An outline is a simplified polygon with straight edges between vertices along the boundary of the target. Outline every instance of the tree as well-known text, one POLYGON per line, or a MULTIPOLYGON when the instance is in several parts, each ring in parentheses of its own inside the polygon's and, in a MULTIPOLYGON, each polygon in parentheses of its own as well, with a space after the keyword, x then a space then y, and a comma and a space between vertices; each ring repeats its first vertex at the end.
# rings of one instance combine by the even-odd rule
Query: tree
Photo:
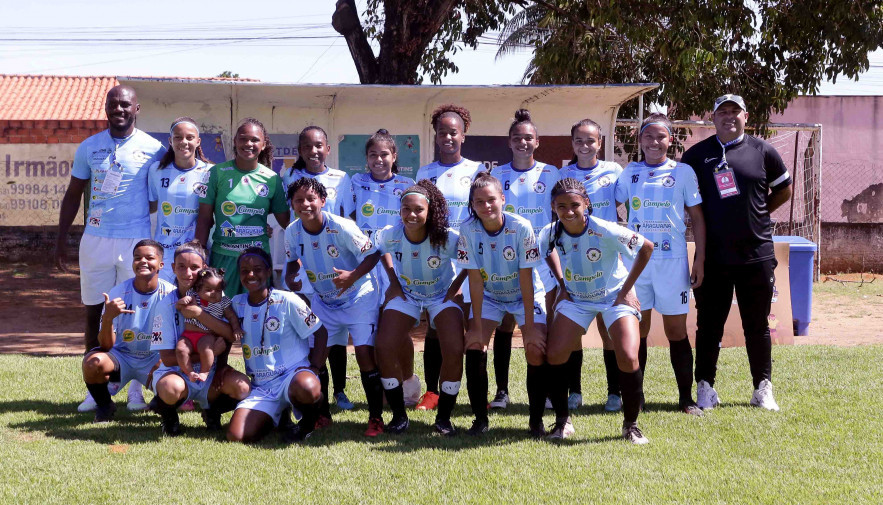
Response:
POLYGON ((216 76, 216 77, 221 78, 238 78, 241 76, 237 73, 232 73, 232 71, 226 70, 216 76))
POLYGON ((332 27, 345 38, 358 72, 361 84, 417 84, 422 82, 421 72, 429 75, 430 81, 437 84, 450 72, 458 72, 458 67, 449 59, 465 46, 476 48, 478 37, 487 31, 500 28, 508 15, 513 14, 515 5, 525 5, 528 0, 368 0, 364 15, 365 23, 360 19, 354 0, 338 0, 332 19, 332 27), (375 57, 372 40, 380 47, 375 57))
POLYGON ((559 0, 553 4, 535 2, 512 17, 502 32, 498 58, 523 46, 534 50, 534 57, 525 72, 524 80, 532 84, 589 84, 635 82, 660 82, 660 88, 648 95, 649 100, 667 104, 672 117, 684 118, 709 112, 714 98, 726 92, 742 94, 751 110, 750 121, 755 124, 766 123, 771 111, 782 112, 791 100, 801 94, 815 94, 824 80, 834 81, 841 76, 852 78, 869 68, 868 53, 883 46, 883 1, 830 2, 821 0, 754 0, 750 1, 724 0, 559 0))

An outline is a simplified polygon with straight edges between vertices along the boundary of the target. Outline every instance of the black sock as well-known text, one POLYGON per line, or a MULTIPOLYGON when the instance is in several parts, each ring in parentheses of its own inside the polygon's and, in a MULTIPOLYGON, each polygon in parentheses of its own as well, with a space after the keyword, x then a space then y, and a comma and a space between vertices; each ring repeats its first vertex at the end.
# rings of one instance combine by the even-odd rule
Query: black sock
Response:
POLYGON ((619 379, 619 371, 614 350, 609 350, 605 349, 603 352, 603 357, 607 381, 608 395, 612 394, 615 395, 621 395, 619 379))
POLYGON ((92 305, 86 305, 86 325, 84 335, 85 352, 87 353, 93 349, 99 346, 98 335, 100 328, 100 320, 104 307, 103 303, 92 305))
POLYGON ((488 385, 487 362, 487 353, 476 349, 470 349, 465 351, 465 373, 467 380, 467 391, 473 415, 480 420, 487 420, 487 399, 488 385))
POLYGON ((379 370, 375 369, 368 372, 361 372, 361 378, 363 386, 365 390, 369 413, 369 417, 373 419, 378 419, 382 418, 383 399, 383 391, 380 374, 379 370))
POLYGON ((227 395, 222 393, 215 400, 211 402, 210 409, 220 414, 234 410, 239 401, 227 395))
POLYGON ((329 418, 331 417, 330 409, 329 390, 329 375, 327 366, 323 366, 320 370, 318 375, 320 382, 322 397, 319 403, 319 414, 329 418))
POLYGON ((395 418, 407 417, 403 394, 403 388, 401 383, 393 389, 383 389, 389 406, 395 418))
POLYGON ((572 394, 576 393, 581 394, 581 372, 584 355, 582 347, 578 350, 572 352, 567 363, 567 384, 569 393, 572 394))
POLYGON ((622 395, 624 420, 627 423, 631 423, 636 422, 641 408, 643 393, 642 382, 643 384, 643 374, 640 369, 634 372, 626 372, 620 371, 620 379, 622 395))
POLYGON ((160 415, 164 425, 169 426, 179 422, 179 416, 177 411, 178 407, 186 400, 182 400, 173 405, 169 405, 160 398, 157 404, 157 410, 160 415))
POLYGON ((547 382, 548 396, 551 402, 556 415, 556 422, 563 422, 567 418, 569 414, 567 402, 567 381, 570 370, 567 363, 558 365, 547 365, 547 382))
POLYGON ((692 350, 688 338, 677 341, 670 341, 670 358, 677 384, 679 393, 679 405, 682 406, 692 401, 693 367, 693 359, 692 350))
POLYGON ((320 402, 309 404, 296 403, 295 406, 301 413, 301 419, 297 424, 299 432, 303 435, 312 432, 315 428, 316 422, 318 418, 320 406, 320 402))
POLYGON ((439 395, 439 402, 437 408, 437 412, 436 421, 443 420, 450 420, 453 409, 456 403, 457 395, 441 392, 439 395))
POLYGON ((328 353, 328 362, 333 384, 333 390, 335 394, 344 391, 346 380, 347 356, 346 346, 337 345, 329 346, 328 353))
POLYGON ((86 384, 87 389, 98 406, 104 408, 108 406, 112 403, 112 399, 107 387, 108 383, 94 384, 90 384, 86 384))
POLYGON ((513 332, 504 332, 497 329, 494 335, 494 347, 493 345, 494 357, 493 361, 494 365, 496 385, 498 391, 508 391, 508 382, 512 340, 513 332))
POLYGON ((526 375, 526 387, 528 396, 529 416, 529 426, 535 426, 542 423, 542 419, 545 407, 545 402, 548 392, 547 365, 543 365, 537 366, 528 364, 526 375))
POLYGON ((638 354, 639 360, 639 364, 642 375, 645 373, 647 361, 647 338, 640 338, 639 356, 638 354))
POLYGON ((426 390, 437 394, 439 393, 439 381, 442 362, 442 356, 440 342, 437 336, 430 338, 426 338, 424 342, 424 351, 423 355, 426 390))

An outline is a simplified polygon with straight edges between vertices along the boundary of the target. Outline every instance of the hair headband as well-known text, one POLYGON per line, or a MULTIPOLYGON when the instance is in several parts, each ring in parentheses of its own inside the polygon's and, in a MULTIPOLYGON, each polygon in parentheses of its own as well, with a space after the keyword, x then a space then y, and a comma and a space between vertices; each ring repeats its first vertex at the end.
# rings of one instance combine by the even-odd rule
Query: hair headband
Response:
POLYGON ((182 247, 175 251, 174 257, 184 254, 190 253, 195 254, 201 258, 204 264, 206 259, 204 254, 198 250, 194 248, 190 247, 182 247))
POLYGON ((266 267, 271 268, 271 266, 267 261, 265 257, 259 254, 255 253, 245 253, 240 256, 238 261, 241 265, 241 261, 247 257, 252 256, 260 258, 263 263, 264 263, 266 267))
POLYGON ((662 122, 651 122, 641 127, 639 134, 639 135, 643 133, 644 130, 648 127, 652 125, 659 125, 664 127, 669 134, 671 136, 672 136, 672 132, 669 126, 666 124, 662 122))
POLYGON ((183 120, 175 122, 171 125, 170 130, 170 135, 173 135, 173 131, 176 126, 180 124, 189 124, 193 126, 197 131, 197 135, 199 135, 199 128, 193 121, 187 120, 183 120))
POLYGON ((413 191, 412 192, 408 192, 403 194, 401 198, 403 200, 406 196, 411 195, 417 195, 423 198, 428 202, 426 203, 430 203, 430 200, 425 194, 413 191))

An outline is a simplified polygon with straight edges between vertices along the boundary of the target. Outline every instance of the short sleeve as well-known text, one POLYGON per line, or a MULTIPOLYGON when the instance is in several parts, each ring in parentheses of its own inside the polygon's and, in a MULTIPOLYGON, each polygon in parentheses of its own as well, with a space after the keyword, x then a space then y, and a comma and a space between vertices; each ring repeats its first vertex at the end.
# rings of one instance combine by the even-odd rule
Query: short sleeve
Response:
POLYGON ((270 206, 272 213, 288 213, 289 207, 286 198, 286 193, 280 176, 274 174, 271 180, 276 188, 274 192, 270 206))
POLYGON ((379 252, 383 254, 389 253, 390 251, 386 243, 386 239, 391 233, 393 226, 388 224, 387 226, 377 231, 374 236, 374 244, 379 252))
POLYGON ((463 226, 460 231, 460 235, 457 244, 457 253, 456 257, 457 265, 465 269, 477 269, 478 267, 476 259, 474 256, 474 244, 471 243, 469 230, 467 226, 463 226))
POLYGON ((148 170, 148 198, 150 202, 156 202, 158 199, 157 182, 158 184, 158 168, 159 162, 155 162, 154 164, 151 164, 148 170))
POLYGON ((178 327, 177 323, 180 316, 175 308, 175 302, 177 298, 174 293, 170 293, 157 302, 157 306, 153 314, 151 341, 151 350, 165 350, 174 349, 178 338, 178 327))
POLYGON ((299 257, 297 253, 296 232, 295 233, 296 226, 293 222, 285 229, 284 236, 284 245, 286 260, 288 262, 296 261, 299 257))
POLYGON ((792 182, 790 175, 780 155, 772 146, 764 145, 764 166, 766 174, 766 179, 769 186, 772 190, 790 185, 792 182))
POLYGON ((297 338, 306 339, 317 331, 322 326, 320 320, 306 304, 297 295, 293 295, 284 297, 286 320, 287 324, 293 331, 294 336, 297 338))
POLYGON ((533 268, 540 262, 540 256, 539 247, 536 238, 532 229, 529 225, 524 225, 519 236, 519 268, 533 268))
POLYGON ((699 190, 697 177, 695 172, 689 165, 681 164, 679 166, 679 174, 678 178, 683 181, 683 194, 684 202, 687 207, 692 207, 702 203, 702 199, 699 190))
MULTIPOLYGON (((355 210, 354 194, 353 193, 352 180, 348 174, 344 174, 341 183, 338 188, 338 202, 339 202, 343 213, 343 217, 349 217, 355 210)), ((334 212, 338 212, 336 208, 334 212)))
POLYGON ((444 252, 445 258, 452 261, 456 261, 457 255, 457 244, 458 244, 460 235, 459 235, 458 231, 448 228, 448 238, 444 252))
POLYGON ((644 237, 637 232, 621 226, 615 223, 598 220, 592 222, 599 228, 603 230, 602 234, 602 238, 610 248, 617 250, 626 259, 634 260, 644 243, 644 237))
POLYGON ((538 236, 538 245, 539 249, 540 257, 545 258, 551 254, 551 250, 548 246, 552 228, 555 224, 548 224, 541 229, 538 236))
POLYGON ((616 202, 624 202, 628 201, 629 196, 627 187, 625 181, 629 172, 629 171, 626 167, 619 175, 616 180, 614 187, 614 194, 616 202))
POLYGON ((71 175, 78 179, 87 180, 91 178, 91 168, 88 161, 86 142, 82 142, 78 147, 75 154, 71 175))
POLYGON ((211 168, 205 196, 199 197, 199 203, 211 205, 214 207, 217 194, 217 190, 219 171, 216 165, 211 168))
POLYGON ((344 235, 343 246, 349 250, 357 259, 361 261, 377 251, 373 243, 358 227, 354 222, 345 219, 341 219, 341 229, 344 235))

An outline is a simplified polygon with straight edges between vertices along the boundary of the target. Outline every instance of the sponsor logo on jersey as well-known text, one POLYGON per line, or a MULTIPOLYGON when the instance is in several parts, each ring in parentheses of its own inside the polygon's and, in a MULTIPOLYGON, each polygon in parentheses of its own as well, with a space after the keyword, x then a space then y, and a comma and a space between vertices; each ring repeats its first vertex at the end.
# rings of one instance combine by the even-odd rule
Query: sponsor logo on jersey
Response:
POLYGON ((413 250, 411 254, 412 258, 415 259, 419 258, 419 251, 417 250, 413 250))
POLYGON ((173 207, 171 203, 169 202, 164 201, 161 205, 161 209, 164 215, 166 216, 170 216, 173 211, 173 207))
POLYGON ((641 200, 639 197, 635 196, 631 198, 631 205, 632 209, 638 211, 641 207, 641 200))
POLYGON ((662 251, 670 251, 671 249, 671 244, 669 240, 663 240, 662 245, 662 251))
POLYGON ((200 197, 205 197, 207 194, 207 187, 205 184, 201 183, 197 183, 193 184, 192 189, 193 193, 200 197))
POLYGON ((254 241, 238 244, 219 244, 220 249, 236 252, 241 252, 250 247, 263 247, 262 241, 254 241))
POLYGON ((539 249, 536 247, 532 247, 534 248, 528 249, 525 253, 525 257, 527 261, 531 261, 539 259, 539 249))
MULTIPOLYGON (((670 208, 672 205, 670 201, 654 201, 649 199, 645 199, 642 203, 643 207, 652 208, 670 208)), ((634 200, 633 202, 633 208, 634 206, 634 200)))
POLYGON ((515 208, 514 205, 510 204, 506 204, 504 208, 505 213, 506 212, 513 213, 515 212, 515 208))
POLYGON ((311 283, 315 283, 317 281, 317 277, 315 273, 307 269, 306 274, 308 279, 311 283))
POLYGON ((151 344, 158 344, 162 342, 162 331, 153 331, 152 333, 151 340, 151 344))
POLYGON ((467 251, 463 249, 458 248, 457 253, 457 259, 458 263, 462 263, 465 264, 469 263, 469 260, 467 251))
POLYGON ((489 278, 484 268, 482 268, 481 267, 480 272, 483 282, 488 282, 489 278))
POLYGON ((182 206, 179 205, 174 208, 174 213, 176 214, 180 214, 195 215, 199 212, 197 208, 190 208, 182 206))
POLYGON ((235 227, 228 221, 226 221, 220 226, 223 237, 235 237, 235 227))
POLYGON ((237 205, 233 202, 228 200, 221 203, 221 210, 222 214, 229 217, 235 215, 237 210, 237 205))
POLYGON ((339 234, 339 231, 331 228, 332 227, 326 227, 326 233, 333 234, 339 234))
POLYGON ((537 181, 534 185, 533 189, 536 193, 541 194, 545 192, 546 190, 546 186, 543 182, 539 181, 537 181))
POLYGON ((368 217, 369 217, 373 216, 375 212, 375 208, 372 202, 366 202, 361 208, 361 212, 363 216, 368 217))
POLYGON ((315 314, 311 312, 306 316, 304 317, 304 321, 307 327, 310 328, 314 327, 319 321, 318 317, 315 314))
POLYGON ((264 328, 268 331, 273 332, 279 329, 280 325, 280 322, 278 318, 274 316, 270 316, 272 317, 267 318, 264 324, 264 328))
POLYGON ((240 205, 236 210, 239 214, 248 215, 258 215, 262 216, 266 213, 266 209, 262 208, 259 209, 255 208, 248 207, 244 205, 240 205))
POLYGON ((544 208, 524 207, 517 207, 517 214, 522 215, 529 215, 540 214, 544 212, 544 208))
POLYGON ((268 356, 273 353, 279 350, 280 348, 279 344, 275 344, 271 346, 257 347, 252 347, 250 355, 254 357, 263 356, 268 356))
POLYGON ((516 257, 516 253, 515 249, 511 246, 506 246, 503 250, 502 254, 504 258, 508 261, 513 261, 516 257))
POLYGON ((572 274, 572 280, 575 282, 592 282, 603 277, 603 271, 598 271, 588 276, 584 276, 576 274, 572 274))
POLYGON ((638 246, 639 238, 637 234, 635 234, 628 240, 627 246, 630 250, 634 250, 639 247, 638 246))
POLYGON ((516 234, 517 232, 517 230, 513 229, 507 227, 507 228, 504 229, 504 235, 512 234, 516 234))
POLYGON ((339 252, 335 245, 332 244, 327 247, 326 251, 329 256, 333 258, 335 258, 339 257, 339 252))
POLYGON ((596 248, 590 248, 586 253, 587 259, 592 262, 596 262, 600 260, 602 256, 602 252, 596 248))
POLYGON ((572 281, 572 273, 570 269, 569 268, 565 268, 564 277, 566 281, 572 281))
POLYGON ((491 274, 489 278, 490 282, 508 282, 516 279, 519 273, 518 271, 505 275, 491 274))
POLYGON ((243 343, 241 347, 242 347, 243 358, 247 360, 251 358, 252 357, 251 348, 249 345, 243 343))
POLYGON ((316 276, 317 280, 320 281, 328 280, 332 280, 335 278, 339 277, 340 274, 336 273, 337 272, 334 272, 330 273, 321 273, 316 276))
POLYGON ((314 250, 318 250, 319 248, 319 242, 317 241, 313 241, 312 240, 311 245, 314 250))
POLYGON ((488 245, 490 245, 490 249, 493 251, 496 251, 497 247, 497 243, 496 242, 492 242, 488 245))
POLYGON ((95 227, 100 227, 101 219, 96 217, 90 217, 89 220, 89 225, 95 227))
POLYGON ((674 177, 668 175, 664 177, 663 178, 661 182, 663 186, 669 188, 674 186, 675 185, 675 181, 674 177))
POLYGON ((124 343, 125 342, 133 342, 135 339, 135 333, 134 331, 130 329, 125 329, 127 330, 124 330, 122 335, 124 343))
POLYGON ((412 281, 411 280, 410 278, 404 275, 400 274, 399 276, 404 282, 406 286, 410 286, 412 281))

